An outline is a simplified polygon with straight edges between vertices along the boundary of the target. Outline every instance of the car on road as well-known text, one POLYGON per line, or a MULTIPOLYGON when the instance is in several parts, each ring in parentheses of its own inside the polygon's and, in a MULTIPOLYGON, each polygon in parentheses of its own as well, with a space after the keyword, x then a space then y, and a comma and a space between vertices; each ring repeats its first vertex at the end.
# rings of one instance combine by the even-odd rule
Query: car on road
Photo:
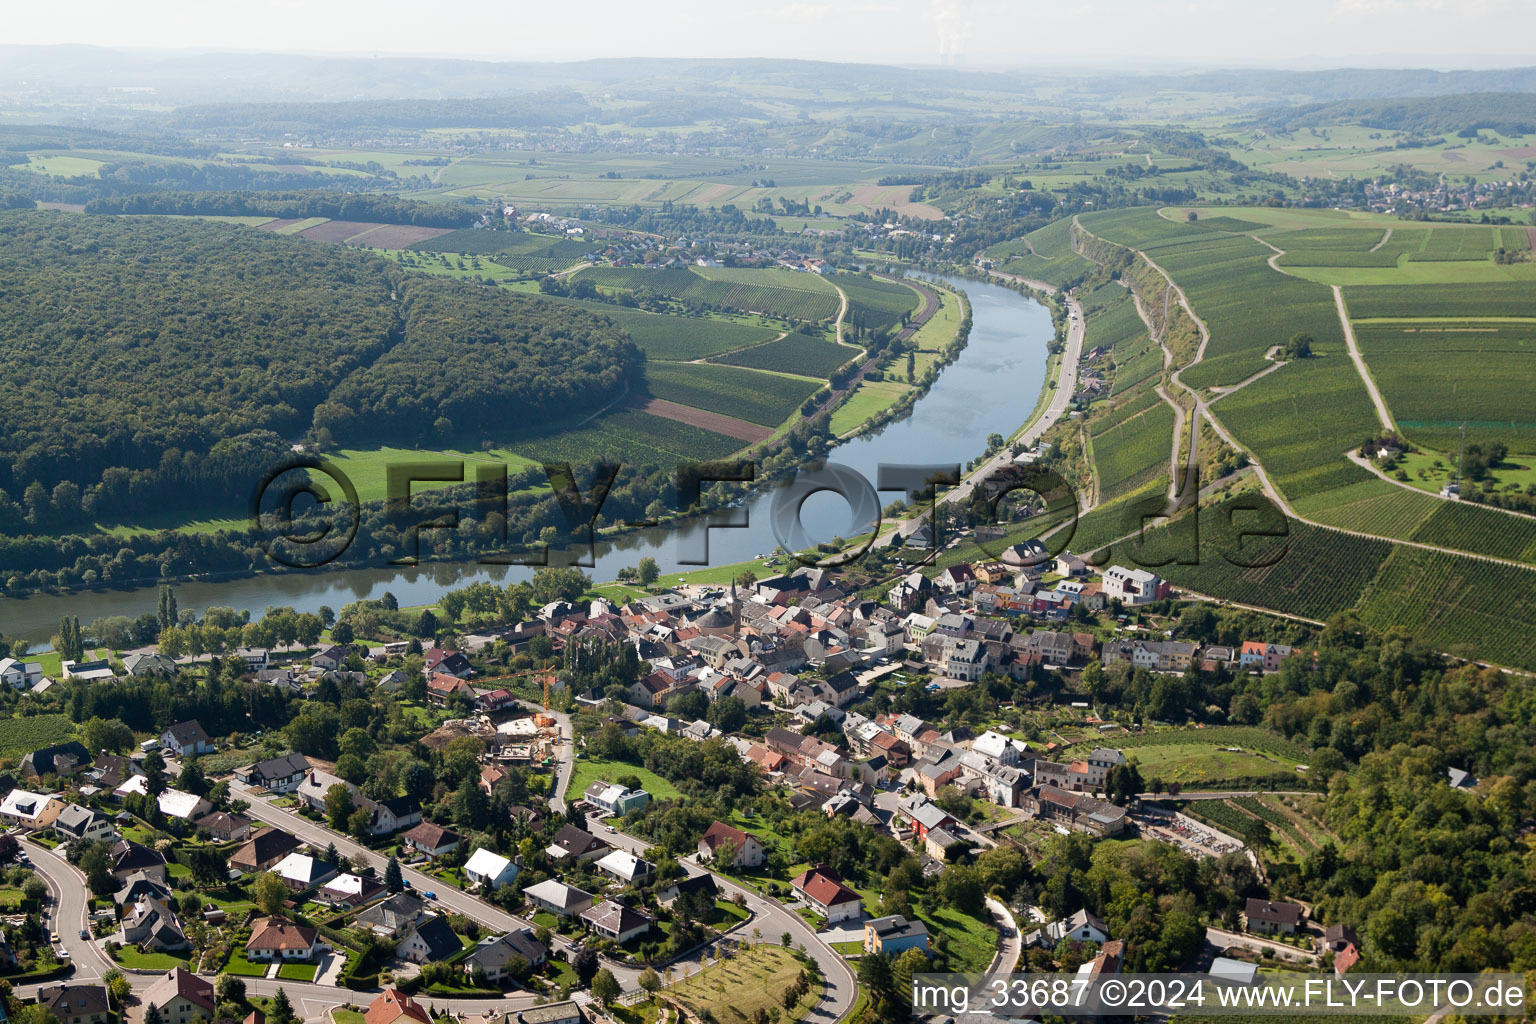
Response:
POLYGON ((616 828, 610 825, 605 825, 604 828, 609 833, 616 833, 616 828))
POLYGON ((87 929, 81 929, 79 932, 79 938, 83 940, 89 940, 91 936, 87 929))
POLYGON ((63 960, 69 959, 71 955, 68 949, 67 949, 61 945, 56 950, 56 955, 58 959, 63 960))
POLYGON ((436 900, 437 898, 435 891, 423 891, 421 896, 425 899, 430 900, 436 900))

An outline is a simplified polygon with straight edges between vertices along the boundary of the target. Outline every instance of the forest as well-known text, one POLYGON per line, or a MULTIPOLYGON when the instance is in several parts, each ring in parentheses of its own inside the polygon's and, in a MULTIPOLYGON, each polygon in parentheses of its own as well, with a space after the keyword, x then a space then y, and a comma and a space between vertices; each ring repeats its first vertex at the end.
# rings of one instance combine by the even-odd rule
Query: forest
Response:
POLYGON ((333 437, 410 440, 452 429, 514 428, 540 422, 614 395, 639 366, 639 353, 614 326, 593 316, 457 282, 411 275, 390 262, 337 246, 196 222, 13 212, 0 217, 0 358, 8 369, 0 384, 0 525, 6 533, 66 529, 110 507, 121 514, 139 505, 168 510, 251 488, 255 469, 312 429, 327 429, 333 437))

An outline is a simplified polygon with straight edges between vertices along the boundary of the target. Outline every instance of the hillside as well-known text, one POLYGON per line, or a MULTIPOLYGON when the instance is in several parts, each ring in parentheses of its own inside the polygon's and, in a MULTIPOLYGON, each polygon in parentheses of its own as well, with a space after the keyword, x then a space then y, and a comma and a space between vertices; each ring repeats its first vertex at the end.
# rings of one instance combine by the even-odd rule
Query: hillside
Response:
MULTIPOLYGON (((0 216, 0 360, 0 487, 35 513, 39 485, 57 512, 91 514, 95 505, 176 504, 185 488, 250 488, 254 467, 312 429, 325 429, 335 440, 414 441, 452 430, 495 431, 531 426, 585 404, 602 404, 623 388, 640 355, 616 327, 594 317, 464 283, 410 274, 391 262, 347 249, 238 228, 167 218, 80 217, 18 212, 0 216)), ((0 518, 18 512, 7 500, 0 518)))

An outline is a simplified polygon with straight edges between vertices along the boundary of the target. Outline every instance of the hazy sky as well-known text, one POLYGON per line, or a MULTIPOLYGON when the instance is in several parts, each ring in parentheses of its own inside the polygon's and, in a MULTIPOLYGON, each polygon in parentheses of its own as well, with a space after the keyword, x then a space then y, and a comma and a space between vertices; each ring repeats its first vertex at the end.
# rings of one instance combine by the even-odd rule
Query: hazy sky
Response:
POLYGON ((0 43, 83 43, 125 48, 151 47, 434 55, 560 60, 596 56, 751 56, 932 63, 951 53, 960 64, 1134 64, 1171 61, 1216 64, 1410 63, 1437 67, 1536 64, 1536 4, 1528 0, 1289 0, 1285 3, 1201 0, 1100 0, 1092 3, 983 0, 792 0, 782 4, 716 0, 590 0, 562 3, 477 0, 267 0, 254 6, 189 0, 73 0, 65 17, 52 4, 13 4, 0 25, 0 43))

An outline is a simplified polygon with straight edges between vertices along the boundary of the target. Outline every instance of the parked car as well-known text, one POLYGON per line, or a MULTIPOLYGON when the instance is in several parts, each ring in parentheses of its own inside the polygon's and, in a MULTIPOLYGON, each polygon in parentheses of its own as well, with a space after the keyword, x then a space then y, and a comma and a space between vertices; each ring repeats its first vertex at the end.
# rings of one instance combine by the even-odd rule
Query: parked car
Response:
POLYGON ((81 929, 79 932, 79 938, 83 940, 90 940, 90 934, 87 929, 81 929))

